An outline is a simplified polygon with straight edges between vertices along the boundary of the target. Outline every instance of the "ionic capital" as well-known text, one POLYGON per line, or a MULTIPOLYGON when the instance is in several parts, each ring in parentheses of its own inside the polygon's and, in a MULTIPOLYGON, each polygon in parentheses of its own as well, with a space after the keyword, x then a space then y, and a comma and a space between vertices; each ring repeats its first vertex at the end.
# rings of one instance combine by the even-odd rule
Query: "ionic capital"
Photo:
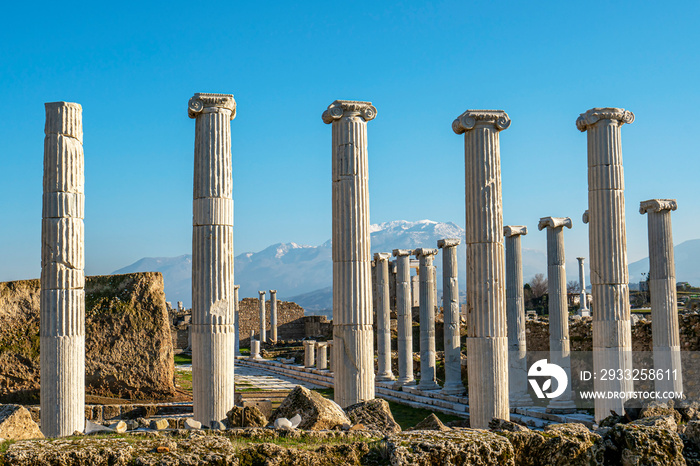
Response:
POLYGON ((234 290, 236 290, 240 289, 240 285, 234 285, 234 290))
POLYGON ((447 239, 442 239, 438 240, 437 244, 438 248, 445 248, 454 247, 458 246, 461 242, 462 241, 458 238, 445 238, 447 239))
POLYGON ((266 292, 264 291, 259 291, 259 296, 260 298, 264 298, 266 294, 266 292))
POLYGON ((503 229, 503 233, 505 237, 519 236, 523 235, 527 235, 527 227, 525 226, 512 226, 508 225, 510 226, 504 226, 503 229))
POLYGON ((557 217, 545 217, 540 219, 538 226, 538 228, 540 231, 546 228, 557 228, 566 227, 570 229, 572 226, 572 220, 568 217, 563 218, 557 217))
POLYGON ((418 248, 413 251, 413 255, 417 257, 424 256, 430 256, 435 255, 438 253, 438 249, 430 248, 418 248))
POLYGON ((584 224, 588 224, 589 222, 589 210, 586 210, 582 215, 582 221, 584 224))
POLYGON ((621 108, 593 108, 580 115, 576 122, 576 126, 581 132, 585 132, 590 126, 592 126, 599 121, 605 119, 618 121, 620 126, 625 123, 630 124, 634 121, 635 117, 632 112, 621 108))
POLYGON ((230 119, 233 120, 236 114, 236 103, 232 94, 199 93, 195 93, 193 97, 189 100, 188 107, 188 117, 195 119, 199 114, 206 113, 215 113, 223 111, 230 111, 230 119))
POLYGON ((277 290, 269 290, 269 293, 272 295, 277 293, 277 290))
POLYGON ((585 261, 585 258, 583 257, 577 257, 576 259, 581 263, 585 261))
POLYGON ((375 253, 374 255, 374 259, 376 262, 383 261, 388 261, 391 257, 392 255, 389 253, 375 253))
POLYGON ((677 208, 677 201, 674 199, 653 199, 649 200, 640 202, 640 214, 644 214, 648 212, 675 211, 677 208))
POLYGON ((409 249, 394 249, 393 252, 393 256, 397 257, 402 256, 408 256, 412 255, 413 251, 409 249))
POLYGON ((325 124, 330 124, 344 116, 358 115, 367 122, 375 118, 377 114, 377 109, 373 106, 371 102, 358 101, 336 100, 323 112, 322 117, 325 124))
POLYGON ((453 131, 457 134, 461 134, 474 128, 477 124, 488 125, 492 125, 499 131, 506 129, 510 126, 511 121, 507 113, 501 110, 467 110, 453 121, 452 126, 453 131))

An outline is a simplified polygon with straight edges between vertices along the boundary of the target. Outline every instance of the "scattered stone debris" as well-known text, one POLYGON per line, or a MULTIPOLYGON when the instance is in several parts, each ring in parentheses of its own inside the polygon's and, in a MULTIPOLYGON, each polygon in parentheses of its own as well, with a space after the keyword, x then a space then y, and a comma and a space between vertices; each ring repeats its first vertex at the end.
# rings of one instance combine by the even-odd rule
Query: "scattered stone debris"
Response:
POLYGON ((257 406, 252 405, 247 407, 234 406, 231 410, 227 412, 227 421, 228 427, 264 427, 268 425, 268 421, 264 414, 259 410, 257 406))

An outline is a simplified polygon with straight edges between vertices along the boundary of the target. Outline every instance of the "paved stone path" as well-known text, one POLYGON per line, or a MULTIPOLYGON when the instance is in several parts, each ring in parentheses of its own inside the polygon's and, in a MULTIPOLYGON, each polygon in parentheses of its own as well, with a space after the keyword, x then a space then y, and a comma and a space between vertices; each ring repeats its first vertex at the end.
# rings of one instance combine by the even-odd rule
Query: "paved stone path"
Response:
MULTIPOLYGON (((259 368, 236 364, 234 372, 235 385, 237 389, 246 388, 256 388, 262 390, 291 390, 300 385, 310 389, 319 389, 324 387, 308 382, 304 382, 259 368)), ((191 371, 192 369, 191 365, 176 365, 174 369, 178 370, 191 371)))

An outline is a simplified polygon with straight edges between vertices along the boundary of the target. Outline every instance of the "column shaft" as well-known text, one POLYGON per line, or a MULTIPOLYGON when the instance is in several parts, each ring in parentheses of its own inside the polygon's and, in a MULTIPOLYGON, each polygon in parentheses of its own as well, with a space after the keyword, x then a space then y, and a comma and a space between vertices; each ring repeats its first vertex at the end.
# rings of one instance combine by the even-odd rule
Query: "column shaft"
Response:
POLYGON ((272 343, 276 343, 278 338, 277 325, 277 305, 276 290, 270 290, 270 323, 271 328, 270 330, 272 343))
POLYGON ((399 372, 397 382, 398 385, 405 385, 414 383, 413 362, 413 339, 411 283, 410 268, 410 250, 396 250, 392 251, 397 263, 396 284, 397 339, 398 361, 398 368, 399 372))
POLYGON ((41 430, 46 437, 70 436, 76 431, 83 432, 85 427, 85 306, 84 281, 84 164, 82 118, 82 107, 77 103, 55 102, 45 104, 46 116, 45 130, 43 187, 40 314, 41 430))
POLYGON ((235 356, 240 356, 240 332, 239 309, 239 285, 234 285, 234 335, 235 343, 234 347, 235 351, 235 356))
POLYGON ((662 392, 683 392, 680 344, 675 269, 671 219, 671 211, 677 208, 676 200, 655 199, 640 203, 640 212, 648 214, 648 234, 650 269, 650 278, 649 283, 651 302, 654 369, 663 371, 663 377, 655 379, 655 390, 662 392))
POLYGON ((523 226, 504 226, 506 265, 506 303, 509 367, 509 397, 511 406, 522 406, 532 404, 528 393, 526 336, 526 325, 524 301, 521 240, 521 235, 527 234, 527 228, 523 226))
POLYGON ((260 340, 263 344, 267 341, 266 334, 266 318, 265 295, 265 291, 259 291, 259 317, 260 331, 259 329, 260 340))
POLYGON ((387 253, 375 253, 376 292, 377 338, 377 344, 378 366, 377 380, 382 381, 389 381, 395 379, 392 372, 391 361, 391 337, 389 279, 389 266, 388 262, 391 255, 387 253))
MULTIPOLYGON (((581 290, 580 293, 580 311, 586 311, 588 310, 586 290, 585 273, 585 268, 584 264, 585 258, 579 256, 577 259, 579 263, 579 281, 581 290)), ((583 315, 583 312, 580 312, 580 315, 583 315)))
POLYGON ((373 341, 370 240, 367 139, 366 122, 376 117, 376 110, 369 102, 335 101, 323 114, 324 123, 332 124, 332 239, 333 273, 334 399, 343 408, 359 402, 374 399, 374 358, 373 341))
POLYGON ((467 265, 467 347, 470 411, 470 421, 472 428, 487 428, 490 421, 494 418, 509 420, 507 334, 505 307, 505 283, 502 209, 499 132, 509 126, 510 120, 503 111, 468 110, 453 122, 453 129, 457 134, 465 133, 465 186, 467 265))
MULTIPOLYGON (((563 227, 571 228, 572 223, 570 218, 563 218, 547 217, 540 219, 538 228, 547 230, 548 293, 550 357, 552 363, 557 364, 565 371, 567 378, 567 386, 563 393, 557 397, 550 400, 548 412, 567 413, 575 411, 575 406, 572 400, 570 348, 568 321, 568 304, 566 286, 564 232, 563 227)), ((551 392, 555 391, 559 387, 552 387, 551 392)))
POLYGON ((235 350, 233 264, 233 211, 230 121, 235 114, 235 103, 232 95, 220 94, 196 94, 189 102, 188 115, 196 120, 194 168, 192 278, 192 294, 193 302, 191 332, 192 338, 193 406, 195 419, 206 425, 225 420, 227 411, 234 405, 234 368, 235 350))
POLYGON ((436 273, 433 262, 437 249, 423 249, 416 249, 414 253, 420 261, 420 312, 420 361, 421 373, 418 388, 425 390, 441 389, 436 380, 435 322, 436 295, 435 288, 435 277, 436 273))
MULTIPOLYGON (((627 374, 632 368, 630 311, 627 260, 624 191, 620 127, 624 123, 631 123, 634 119, 633 114, 622 109, 608 108, 594 108, 581 115, 577 121, 578 130, 587 131, 588 153, 589 231, 590 271, 593 301, 595 306, 593 313, 593 349, 594 369, 598 374, 603 370, 612 370, 627 374)), ((600 421, 613 411, 621 415, 624 411, 624 398, 596 398, 595 403, 595 420, 600 421)), ((603 380, 599 376, 594 381, 594 391, 623 393, 633 391, 632 380, 603 380)))
POLYGON ((458 274, 457 247, 460 243, 460 239, 444 239, 438 241, 438 247, 442 249, 443 269, 443 305, 444 327, 445 381, 442 391, 446 394, 463 394, 465 390, 461 375, 461 355, 459 293, 458 274))

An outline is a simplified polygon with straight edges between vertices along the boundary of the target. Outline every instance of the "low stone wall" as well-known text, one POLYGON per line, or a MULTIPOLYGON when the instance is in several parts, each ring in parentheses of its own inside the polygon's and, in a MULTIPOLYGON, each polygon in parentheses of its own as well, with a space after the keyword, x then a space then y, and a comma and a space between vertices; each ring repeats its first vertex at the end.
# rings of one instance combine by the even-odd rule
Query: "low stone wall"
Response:
MULTIPOLYGON (((86 370, 86 393, 91 395, 112 396, 133 399, 161 399, 175 394, 173 351, 168 315, 163 288, 163 279, 161 273, 135 273, 122 275, 87 277, 85 286, 86 370)), ((0 402, 37 402, 39 395, 39 314, 40 284, 38 279, 0 283, 0 402)))

